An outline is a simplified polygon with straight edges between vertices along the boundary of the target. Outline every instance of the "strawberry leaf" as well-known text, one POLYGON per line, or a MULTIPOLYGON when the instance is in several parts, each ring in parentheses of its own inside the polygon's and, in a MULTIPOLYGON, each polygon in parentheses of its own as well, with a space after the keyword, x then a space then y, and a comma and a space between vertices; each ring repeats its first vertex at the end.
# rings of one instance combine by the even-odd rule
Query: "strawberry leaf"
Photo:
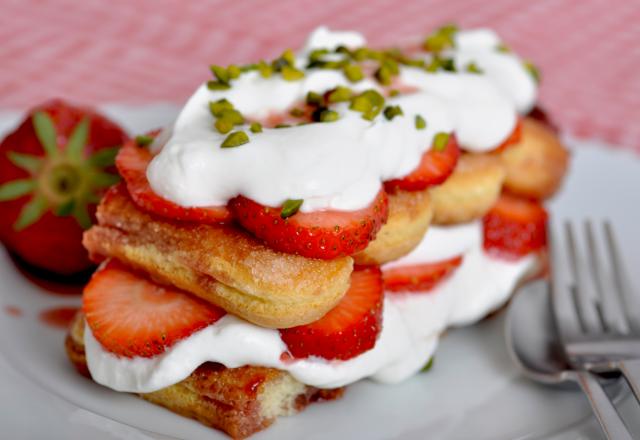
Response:
POLYGON ((107 188, 112 186, 120 181, 120 176, 115 174, 108 173, 102 172, 96 172, 92 177, 93 185, 97 188, 107 188))
POLYGON ((32 174, 36 174, 40 169, 42 165, 42 159, 36 156, 23 154, 18 152, 10 151, 7 156, 10 161, 16 166, 32 174))
POLYGON ((115 159, 120 148, 119 146, 103 149, 97 152, 90 157, 88 161, 90 165, 100 168, 111 166, 115 164, 115 159))
POLYGON ((72 199, 60 205, 56 208, 54 212, 56 216, 66 216, 71 215, 75 207, 75 200, 72 199))
POLYGON ((73 216, 81 227, 86 230, 90 228, 92 224, 91 218, 90 218, 86 204, 77 204, 73 210, 73 216))
POLYGON ((36 194, 23 208, 13 228, 19 231, 33 224, 43 215, 47 208, 47 203, 45 198, 41 194, 36 194))
POLYGON ((42 111, 38 111, 33 116, 32 121, 36 135, 47 155, 51 157, 56 157, 58 153, 57 146, 57 132, 53 121, 49 114, 42 111))
POLYGON ((66 148, 66 157, 79 164, 83 160, 82 154, 88 139, 89 133, 89 119, 85 116, 75 127, 69 138, 66 148))
POLYGON ((27 179, 21 179, 12 181, 0 186, 0 201, 8 201, 16 199, 25 195, 33 191, 37 183, 33 180, 27 179))

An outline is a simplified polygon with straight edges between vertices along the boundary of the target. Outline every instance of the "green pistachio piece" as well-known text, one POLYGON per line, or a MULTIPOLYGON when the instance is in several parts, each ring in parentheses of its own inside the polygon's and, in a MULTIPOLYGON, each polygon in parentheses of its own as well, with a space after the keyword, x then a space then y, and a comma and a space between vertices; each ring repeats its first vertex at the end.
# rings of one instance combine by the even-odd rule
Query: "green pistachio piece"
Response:
POLYGON ((282 67, 281 72, 282 77, 287 81, 296 81, 302 79, 304 76, 304 72, 291 66, 286 65, 282 67))
POLYGON ((336 111, 330 110, 327 109, 322 111, 319 116, 319 120, 322 122, 333 122, 339 119, 339 115, 336 111))
POLYGON ((356 64, 349 64, 343 67, 343 71, 345 75, 350 82, 356 82, 360 81, 365 77, 360 66, 356 64))
POLYGON ((288 199, 283 203, 280 214, 281 218, 285 219, 293 215, 298 212, 303 203, 303 199, 288 199))
POLYGON ((397 106, 388 106, 384 108, 384 112, 383 113, 386 119, 391 120, 397 116, 403 115, 403 112, 400 106, 396 105, 397 106))
POLYGON ((225 139, 221 145, 221 148, 233 148, 238 147, 249 142, 250 141, 248 135, 243 131, 237 131, 229 134, 225 139))
POLYGON ((333 103, 349 101, 352 96, 352 92, 349 88, 342 86, 338 86, 337 88, 328 93, 328 102, 333 103))
POLYGON ((433 148, 434 150, 439 152, 443 151, 446 147, 450 137, 450 133, 441 132, 439 132, 435 134, 433 141, 433 148))

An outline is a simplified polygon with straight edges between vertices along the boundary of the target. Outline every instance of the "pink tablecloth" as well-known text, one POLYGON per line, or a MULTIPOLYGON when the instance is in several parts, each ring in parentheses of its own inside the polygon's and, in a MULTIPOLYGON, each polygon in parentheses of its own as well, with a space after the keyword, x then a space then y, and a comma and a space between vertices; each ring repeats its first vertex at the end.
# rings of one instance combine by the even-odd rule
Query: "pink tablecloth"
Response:
POLYGON ((410 0, 289 0, 285 1, 265 0, 182 1, 178 0, 0 0, 0 109, 23 109, 49 97, 58 96, 89 104, 118 102, 143 103, 158 101, 182 102, 199 83, 209 76, 207 64, 251 61, 274 55, 287 47, 297 47, 315 26, 325 24, 338 29, 354 29, 364 32, 373 44, 382 45, 424 34, 438 25, 452 20, 465 27, 490 26, 496 29, 510 46, 539 65, 543 73, 542 102, 565 130, 582 137, 593 137, 640 150, 640 2, 636 0, 474 0, 410 0))

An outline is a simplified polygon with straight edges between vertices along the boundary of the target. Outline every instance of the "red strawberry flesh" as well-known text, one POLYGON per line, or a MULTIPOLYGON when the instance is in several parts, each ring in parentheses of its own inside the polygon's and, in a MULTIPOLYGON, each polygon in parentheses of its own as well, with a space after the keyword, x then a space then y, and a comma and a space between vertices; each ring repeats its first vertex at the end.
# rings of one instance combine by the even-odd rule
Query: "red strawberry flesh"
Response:
POLYGON ((546 230, 547 213, 542 205, 536 201, 532 201, 507 194, 503 194, 494 206, 483 219, 484 237, 484 247, 488 252, 500 257, 510 259, 516 259, 523 256, 541 249, 545 246, 547 241, 546 230))
POLYGON ((95 338, 106 350, 117 355, 127 357, 152 357, 160 354, 177 342, 214 323, 226 314, 223 310, 200 300, 178 289, 159 285, 134 272, 115 260, 110 260, 95 273, 85 289, 83 297, 83 307, 87 322, 95 338))
POLYGON ((395 292, 424 292, 432 289, 451 275, 459 267, 463 259, 462 255, 450 259, 438 262, 394 267, 383 270, 384 287, 386 291, 395 292))
POLYGON ((281 218, 281 208, 263 206, 254 201, 242 196, 237 197, 230 202, 229 207, 237 221, 246 229, 262 240, 273 249, 287 253, 296 254, 309 258, 332 259, 353 254, 365 248, 386 221, 388 214, 388 200, 385 192, 381 190, 369 207, 356 211, 317 211, 308 213, 298 212, 287 218, 281 218))
POLYGON ((295 358, 304 358, 315 356, 331 360, 347 360, 357 356, 373 348, 382 326, 383 294, 381 274, 379 268, 375 267, 356 269, 351 276, 351 286, 339 304, 318 321, 306 325, 280 330, 281 337, 287 346, 290 354, 295 358))
POLYGON ((116 164, 120 173, 124 179, 131 197, 138 206, 146 211, 169 219, 212 224, 231 221, 231 216, 226 206, 204 207, 184 207, 163 198, 153 191, 146 176, 146 170, 153 157, 152 153, 147 148, 137 145, 134 141, 130 141, 121 149, 116 159, 116 164))

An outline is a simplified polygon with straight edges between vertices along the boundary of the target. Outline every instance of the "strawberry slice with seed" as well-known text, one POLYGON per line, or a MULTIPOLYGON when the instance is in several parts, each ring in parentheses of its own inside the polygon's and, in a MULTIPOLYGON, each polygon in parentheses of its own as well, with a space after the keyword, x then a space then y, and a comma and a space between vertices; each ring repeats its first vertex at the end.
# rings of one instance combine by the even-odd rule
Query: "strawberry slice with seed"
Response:
POLYGON ((447 260, 437 262, 394 267, 383 270, 384 287, 386 291, 395 292, 424 292, 432 289, 450 276, 459 267, 463 259, 461 255, 447 260))
POLYGON ((515 259, 544 248, 547 242, 546 225, 548 216, 543 206, 538 202, 506 194, 502 194, 494 206, 483 219, 484 239, 484 248, 490 253, 508 259, 515 259))
POLYGON ((365 248, 386 221, 388 214, 388 200, 385 192, 381 190, 369 207, 355 211, 319 211, 304 213, 297 210, 304 201, 300 200, 287 200, 282 207, 267 207, 243 196, 237 197, 230 202, 229 207, 237 221, 245 228, 272 248, 282 252, 301 255, 308 258, 331 259, 354 254, 365 248))
POLYGON ((423 154, 421 161, 416 169, 408 175, 400 179, 396 179, 385 182, 385 189, 390 192, 398 190, 411 191, 421 191, 429 187, 443 183, 451 174, 454 170, 460 155, 460 150, 454 135, 450 135, 446 144, 442 150, 432 148, 423 154))
POLYGON ((381 274, 379 268, 375 267, 356 269, 351 275, 351 286, 339 304, 318 321, 306 325, 280 330, 281 338, 288 348, 290 355, 296 358, 304 358, 315 356, 331 360, 346 360, 357 356, 373 348, 382 326, 383 294, 381 274))
POLYGON ((146 176, 146 170, 153 157, 151 151, 144 146, 140 146, 134 141, 130 141, 121 148, 116 159, 116 165, 126 184, 128 190, 135 203, 144 210, 162 217, 182 221, 188 221, 211 224, 227 222, 231 221, 231 216, 226 206, 200 207, 183 207, 160 196, 153 191, 146 176))
POLYGON ((223 310, 200 300, 178 289, 159 285, 133 272, 115 260, 110 260, 95 273, 83 293, 83 307, 87 322, 95 338, 106 350, 117 355, 127 357, 152 357, 160 354, 179 341, 216 322, 226 314, 223 310))

